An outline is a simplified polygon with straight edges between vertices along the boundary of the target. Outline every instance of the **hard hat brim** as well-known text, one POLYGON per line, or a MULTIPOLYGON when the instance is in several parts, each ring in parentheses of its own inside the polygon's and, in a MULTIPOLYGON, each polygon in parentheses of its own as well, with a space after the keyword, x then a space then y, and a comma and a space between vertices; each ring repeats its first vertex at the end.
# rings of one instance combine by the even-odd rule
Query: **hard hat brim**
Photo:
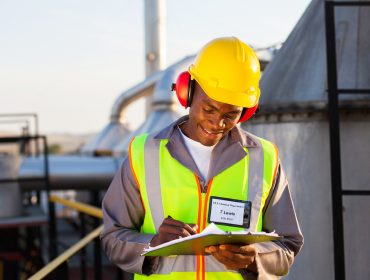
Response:
POLYGON ((211 85, 210 84, 191 73, 191 79, 195 79, 203 90, 207 95, 207 96, 216 101, 246 108, 250 108, 255 106, 258 102, 260 94, 259 88, 250 88, 243 92, 237 92, 228 90, 220 87, 216 87, 211 85))

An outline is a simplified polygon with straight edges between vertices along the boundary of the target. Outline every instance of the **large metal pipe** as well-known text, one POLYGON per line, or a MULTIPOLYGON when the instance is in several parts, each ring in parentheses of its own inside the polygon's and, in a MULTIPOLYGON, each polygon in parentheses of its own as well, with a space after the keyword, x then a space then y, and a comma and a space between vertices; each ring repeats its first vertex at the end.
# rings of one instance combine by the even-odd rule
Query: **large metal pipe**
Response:
POLYGON ((165 0, 144 0, 145 10, 145 69, 146 77, 150 76, 157 71, 163 69, 165 65, 165 0))
MULTIPOLYGON (((50 188, 54 190, 64 190, 69 189, 80 190, 103 189, 107 189, 115 173, 121 165, 123 158, 101 157, 75 156, 49 156, 49 163, 50 188)), ((42 179, 36 181, 35 178, 43 178, 44 174, 44 159, 41 157, 29 157, 22 160, 18 173, 18 177, 21 179, 34 179, 27 181, 21 181, 20 185, 22 189, 42 189, 45 187, 44 182, 42 179)))
MULTIPOLYGON (((147 77, 161 70, 165 67, 165 0, 144 0, 145 28, 145 73, 146 77, 147 77)), ((146 116, 150 115, 151 107, 151 97, 146 98, 146 116)))

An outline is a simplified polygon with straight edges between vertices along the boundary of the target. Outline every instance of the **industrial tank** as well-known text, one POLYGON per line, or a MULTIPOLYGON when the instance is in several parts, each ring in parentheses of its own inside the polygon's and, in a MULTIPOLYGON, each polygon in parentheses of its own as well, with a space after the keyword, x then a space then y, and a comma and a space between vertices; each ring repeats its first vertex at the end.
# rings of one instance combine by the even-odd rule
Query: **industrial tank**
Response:
POLYGON ((111 154, 112 147, 116 146, 119 141, 131 133, 130 129, 126 123, 123 123, 119 120, 112 120, 105 126, 103 130, 94 137, 80 149, 80 153, 84 155, 90 155, 94 156, 109 155, 111 154))
MULTIPOLYGON (((279 149, 281 161, 286 171, 298 217, 305 239, 305 244, 288 276, 283 279, 334 279, 334 266, 331 189, 329 125, 327 109, 327 87, 324 0, 313 0, 274 59, 267 67, 261 81, 261 89, 260 112, 251 120, 243 125, 244 129, 276 143, 279 149)), ((342 188, 348 190, 370 190, 370 96, 359 95, 340 96, 340 135, 342 170, 342 188)), ((370 88, 370 7, 344 7, 336 9, 336 31, 338 71, 338 87, 343 88, 370 88)), ((346 279, 368 279, 370 272, 368 261, 370 257, 370 244, 369 240, 370 222, 367 215, 370 211, 370 198, 362 196, 343 196, 343 206, 346 279)))
POLYGON ((0 218, 16 216, 20 215, 22 212, 22 198, 18 182, 12 180, 16 179, 17 172, 19 165, 20 158, 18 154, 0 153, 0 180, 7 180, 7 182, 0 182, 0 218))

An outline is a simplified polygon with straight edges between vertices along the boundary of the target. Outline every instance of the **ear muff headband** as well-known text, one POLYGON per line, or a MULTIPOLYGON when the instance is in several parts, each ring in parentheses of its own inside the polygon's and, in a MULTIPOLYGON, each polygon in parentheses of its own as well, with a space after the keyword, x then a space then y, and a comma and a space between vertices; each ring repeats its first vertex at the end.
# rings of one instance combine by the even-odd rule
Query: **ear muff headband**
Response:
POLYGON ((189 79, 188 92, 187 107, 190 107, 193 99, 195 87, 195 80, 189 79))

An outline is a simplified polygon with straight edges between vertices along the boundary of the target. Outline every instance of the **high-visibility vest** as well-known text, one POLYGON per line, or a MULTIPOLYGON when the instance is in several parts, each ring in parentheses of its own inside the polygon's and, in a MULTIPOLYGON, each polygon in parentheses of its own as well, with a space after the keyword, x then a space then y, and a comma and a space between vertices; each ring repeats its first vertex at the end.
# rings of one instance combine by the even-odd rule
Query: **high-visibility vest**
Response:
MULTIPOLYGON (((262 231, 262 210, 272 185, 278 164, 278 158, 276 146, 270 142, 260 138, 256 140, 260 144, 256 147, 244 148, 246 155, 243 159, 232 165, 217 175, 209 182, 206 193, 202 193, 198 176, 171 156, 166 147, 168 139, 156 139, 146 134, 134 138, 130 145, 129 152, 129 158, 132 170, 139 189, 145 211, 145 215, 141 232, 149 234, 155 234, 165 218, 169 215, 173 218, 191 224, 197 224, 201 232, 207 226, 208 208, 210 195, 227 199, 247 200, 252 202, 250 226, 250 231, 262 231)), ((240 273, 232 270, 228 270, 212 256, 183 256, 161 258, 160 265, 156 273, 149 276, 135 274, 135 279, 178 279, 185 280, 190 279, 194 280, 213 279, 243 279, 240 273)), ((218 225, 221 229, 228 231, 242 230, 238 227, 218 225)))

